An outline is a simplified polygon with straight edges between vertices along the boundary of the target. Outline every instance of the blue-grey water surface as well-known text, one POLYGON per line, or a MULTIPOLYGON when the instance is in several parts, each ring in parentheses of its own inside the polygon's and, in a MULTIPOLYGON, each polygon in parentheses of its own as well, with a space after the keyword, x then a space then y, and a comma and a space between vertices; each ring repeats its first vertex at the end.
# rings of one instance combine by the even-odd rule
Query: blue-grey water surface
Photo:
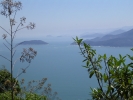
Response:
MULTIPOLYGON (((21 78, 25 78, 25 80, 29 81, 34 79, 35 80, 39 80, 43 78, 44 77, 48 78, 46 85, 49 83, 52 84, 52 88, 53 92, 56 91, 58 92, 58 96, 63 100, 86 100, 90 98, 89 94, 90 92, 90 87, 96 87, 97 85, 97 80, 96 82, 95 78, 89 79, 88 73, 86 68, 81 67, 86 64, 81 61, 84 59, 80 53, 78 46, 72 45, 71 46, 69 42, 61 43, 57 42, 59 43, 53 43, 46 45, 34 45, 28 46, 30 45, 19 46, 17 47, 17 51, 15 57, 15 58, 19 58, 21 54, 22 48, 25 48, 32 47, 36 50, 38 54, 37 55, 31 63, 30 67, 28 69, 25 74, 24 74, 19 77, 19 81, 21 78)), ((123 47, 116 47, 118 48, 110 47, 94 47, 92 48, 96 49, 98 54, 102 54, 107 53, 107 55, 111 55, 111 54, 117 57, 119 53, 120 54, 124 55, 127 54, 133 54, 130 49, 131 48, 123 47)), ((14 76, 15 76, 20 72, 20 68, 24 67, 28 64, 26 63, 21 63, 20 64, 19 59, 14 68, 14 76)), ((9 54, 8 49, 3 46, 1 46, 0 53, 1 54, 7 57, 10 57, 10 52, 9 54)), ((10 66, 9 62, 2 58, 0 58, 0 66, 4 65, 7 67, 6 68, 10 69, 9 64, 10 66)))

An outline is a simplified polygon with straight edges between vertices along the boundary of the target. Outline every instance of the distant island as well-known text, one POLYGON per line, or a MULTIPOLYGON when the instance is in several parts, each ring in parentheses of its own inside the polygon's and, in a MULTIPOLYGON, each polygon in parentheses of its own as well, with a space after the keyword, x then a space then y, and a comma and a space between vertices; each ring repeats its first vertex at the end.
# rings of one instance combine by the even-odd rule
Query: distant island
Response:
MULTIPOLYGON (((107 34, 101 37, 96 37, 92 39, 87 39, 82 42, 84 42, 91 45, 92 46, 103 46, 118 47, 133 47, 133 29, 131 29, 131 30, 117 34, 107 34)), ((72 45, 76 45, 76 43, 72 43, 72 45)))
POLYGON ((44 45, 48 44, 48 43, 41 40, 31 40, 29 41, 24 41, 17 44, 16 46, 21 45, 44 45))

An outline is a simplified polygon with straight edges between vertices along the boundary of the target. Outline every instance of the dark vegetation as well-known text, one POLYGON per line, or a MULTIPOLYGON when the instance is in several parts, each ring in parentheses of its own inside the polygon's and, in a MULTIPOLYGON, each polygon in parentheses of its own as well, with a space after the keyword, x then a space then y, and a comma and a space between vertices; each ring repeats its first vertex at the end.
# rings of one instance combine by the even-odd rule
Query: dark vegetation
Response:
MULTIPOLYGON (((1 68, 0 71, 0 93, 4 93, 8 91, 11 91, 11 77, 10 79, 11 75, 10 72, 6 69, 5 68, 1 68)), ((15 84, 14 89, 15 90, 13 90, 15 95, 17 95, 21 90, 19 83, 14 77, 13 80, 13 84, 15 84)))

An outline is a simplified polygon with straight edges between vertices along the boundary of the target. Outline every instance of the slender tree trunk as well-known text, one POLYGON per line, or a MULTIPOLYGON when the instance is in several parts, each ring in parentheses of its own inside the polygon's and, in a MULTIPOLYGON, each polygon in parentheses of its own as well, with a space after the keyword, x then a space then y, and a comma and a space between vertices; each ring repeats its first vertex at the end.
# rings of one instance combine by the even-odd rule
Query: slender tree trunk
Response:
POLYGON ((13 95, 13 68, 12 70, 13 66, 13 56, 12 58, 13 51, 12 46, 13 48, 12 44, 13 40, 12 42, 12 33, 11 36, 11 92, 12 100, 14 100, 13 95))
MULTIPOLYGON (((10 33, 11 37, 11 50, 10 48, 11 52, 11 94, 12 100, 14 100, 13 89, 13 38, 12 25, 10 16, 9 14, 9 18, 11 30, 11 35, 10 33)), ((9 7, 9 9, 10 9, 10 8, 9 7)))

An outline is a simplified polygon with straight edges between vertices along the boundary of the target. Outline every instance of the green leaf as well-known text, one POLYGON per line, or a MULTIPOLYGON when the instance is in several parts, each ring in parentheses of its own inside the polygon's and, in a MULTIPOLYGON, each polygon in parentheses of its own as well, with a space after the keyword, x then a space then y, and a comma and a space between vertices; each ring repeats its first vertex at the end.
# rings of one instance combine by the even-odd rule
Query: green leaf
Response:
POLYGON ((133 51, 133 48, 130 49, 133 51))
POLYGON ((87 61, 87 59, 84 59, 83 62, 87 61))
POLYGON ((87 66, 83 66, 81 67, 90 68, 87 66))
POLYGON ((103 77, 105 82, 106 82, 108 78, 106 74, 104 74, 103 77))
POLYGON ((129 78, 128 83, 131 84, 132 82, 131 78, 130 80, 129 78))
POLYGON ((79 39, 81 40, 78 40, 78 44, 82 44, 81 43, 83 39, 79 39))
POLYGON ((132 61, 133 59, 133 57, 129 55, 127 55, 132 61))
POLYGON ((101 60, 102 56, 100 55, 98 55, 98 62, 103 61, 101 60))
POLYGON ((84 42, 83 44, 86 49, 87 45, 86 42, 85 44, 84 42))
POLYGON ((105 53, 103 56, 104 60, 105 59, 107 58, 105 53))
POLYGON ((91 71, 90 74, 89 78, 91 78, 93 76, 94 72, 95 71, 91 71))
POLYGON ((89 65, 89 61, 87 61, 86 64, 87 67, 89 65))
POLYGON ((120 55, 119 53, 119 58, 122 59, 121 53, 120 55))

